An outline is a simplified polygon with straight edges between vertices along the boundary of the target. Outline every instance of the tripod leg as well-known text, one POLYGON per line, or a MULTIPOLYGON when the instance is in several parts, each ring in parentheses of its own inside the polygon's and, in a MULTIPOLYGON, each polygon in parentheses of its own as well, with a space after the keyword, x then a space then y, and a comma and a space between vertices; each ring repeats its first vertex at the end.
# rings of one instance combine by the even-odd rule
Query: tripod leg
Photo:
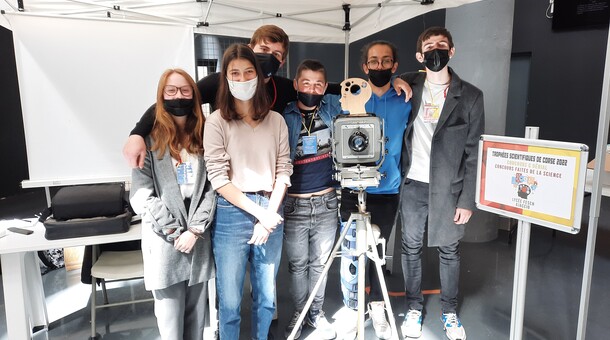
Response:
POLYGON ((365 338, 364 326, 366 305, 365 300, 365 283, 366 261, 366 255, 368 242, 367 241, 367 227, 364 214, 356 214, 357 217, 356 222, 356 246, 358 257, 358 340, 364 340, 365 338))
MULTIPOLYGON (((326 262, 325 263, 324 268, 317 281, 302 311, 297 322, 297 326, 298 325, 302 324, 307 313, 312 304, 316 294, 320 287, 324 278, 326 277, 334 259, 338 252, 339 247, 345 238, 349 228, 344 228, 326 262)), ((294 327, 287 340, 293 340, 299 327, 294 327)), ((350 216, 348 223, 352 223, 354 219, 350 216)))
POLYGON ((367 249, 371 249, 366 254, 369 259, 374 262, 377 272, 378 278, 382 292, 388 317, 390 324, 392 332, 391 339, 398 339, 398 335, 397 328, 392 308, 387 290, 387 285, 386 285, 382 270, 382 261, 379 257, 377 250, 377 246, 375 240, 373 236, 372 227, 370 221, 370 215, 366 218, 367 244, 367 249))

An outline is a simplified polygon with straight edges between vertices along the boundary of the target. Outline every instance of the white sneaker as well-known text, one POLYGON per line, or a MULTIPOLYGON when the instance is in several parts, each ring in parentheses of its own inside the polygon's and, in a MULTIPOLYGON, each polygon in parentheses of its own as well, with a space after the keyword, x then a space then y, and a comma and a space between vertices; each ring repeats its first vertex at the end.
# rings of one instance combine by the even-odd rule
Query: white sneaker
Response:
POLYGON ((346 340, 353 340, 357 338, 358 332, 358 312, 345 306, 341 307, 331 318, 335 320, 333 324, 338 333, 337 339, 346 340))
POLYGON ((325 316, 325 312, 321 311, 309 311, 309 312, 306 318, 306 321, 308 325, 316 329, 318 334, 317 335, 323 339, 328 340, 336 338, 336 332, 334 328, 328 321, 325 316))
POLYGON ((419 338, 422 334, 422 312, 418 310, 410 309, 407 313, 403 322, 401 326, 401 330, 404 338, 419 338))
POLYGON ((451 340, 466 340, 466 335, 465 330, 460 321, 456 313, 444 313, 441 317, 441 321, 443 322, 443 326, 447 337, 451 340))
POLYGON ((369 302, 369 315, 372 321, 373 327, 375 331, 376 336, 380 339, 390 339, 392 332, 391 328, 386 318, 385 305, 383 301, 369 302))

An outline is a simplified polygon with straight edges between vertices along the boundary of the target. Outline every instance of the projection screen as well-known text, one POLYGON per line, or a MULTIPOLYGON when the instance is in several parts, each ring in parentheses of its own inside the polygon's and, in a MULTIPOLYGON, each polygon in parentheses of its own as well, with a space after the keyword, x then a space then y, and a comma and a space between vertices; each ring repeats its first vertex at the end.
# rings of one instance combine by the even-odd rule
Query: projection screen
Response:
POLYGON ((144 112, 155 101, 158 79, 166 68, 181 67, 194 77, 195 64, 193 31, 191 27, 182 26, 114 21, 72 19, 15 14, 8 16, 13 33, 26 140, 29 180, 23 182, 23 187, 37 187, 127 180, 130 176, 131 170, 122 156, 122 148, 131 130, 144 112))

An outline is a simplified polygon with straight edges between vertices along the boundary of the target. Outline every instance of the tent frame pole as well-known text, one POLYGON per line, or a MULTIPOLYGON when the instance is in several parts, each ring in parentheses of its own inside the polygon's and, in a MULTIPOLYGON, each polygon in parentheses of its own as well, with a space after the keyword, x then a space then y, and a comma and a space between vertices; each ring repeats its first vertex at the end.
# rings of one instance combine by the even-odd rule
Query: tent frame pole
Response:
POLYGON ((602 175, 605 170, 605 162, 607 151, 608 131, 608 127, 610 123, 610 115, 609 111, 610 103, 610 32, 608 35, 604 74, 603 80, 596 148, 596 153, 590 207, 586 248, 583 275, 577 332, 576 340, 584 340, 586 335, 586 324, 588 317, 588 313, 593 266, 600 208, 602 187, 601 182, 602 175))
POLYGON ((351 29, 350 16, 350 12, 351 4, 343 4, 343 8, 345 16, 345 22, 343 28, 342 28, 345 33, 344 52, 344 79, 350 78, 348 77, 349 69, 349 48, 350 40, 349 34, 351 29))

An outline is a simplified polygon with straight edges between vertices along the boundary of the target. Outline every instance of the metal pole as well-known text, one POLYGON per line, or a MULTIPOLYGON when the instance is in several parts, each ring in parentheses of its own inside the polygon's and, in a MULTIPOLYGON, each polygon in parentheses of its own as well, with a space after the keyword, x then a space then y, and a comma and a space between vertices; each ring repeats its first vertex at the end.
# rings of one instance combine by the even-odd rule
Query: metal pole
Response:
POLYGON ((358 333, 358 340, 365 340, 365 334, 364 329, 366 304, 365 301, 365 283, 366 262, 367 240, 367 234, 364 214, 358 214, 356 221, 356 248, 359 255, 358 258, 358 308, 357 312, 358 316, 358 321, 357 325, 358 333))
POLYGON ((47 207, 51 208, 51 201, 50 188, 49 186, 45 186, 44 188, 45 190, 45 194, 47 202, 47 207))
POLYGON ((590 290, 594 258, 599 216, 601 196, 601 176, 605 170, 606 146, 608 138, 608 126, 610 122, 610 114, 608 111, 610 105, 608 92, 610 91, 610 35, 608 36, 602 91, 596 148, 596 153, 594 173, 592 184, 592 191, 589 216, 587 239, 583 272, 583 279, 581 289, 581 297, 577 330, 577 340, 584 340, 586 335, 586 324, 588 316, 588 310, 590 295, 590 290))
POLYGON ((512 314, 511 319, 511 331, 510 340, 521 340, 523 337, 523 330, 524 312, 526 289, 529 249, 531 230, 531 226, 530 222, 518 221, 518 235, 517 243, 521 243, 520 249, 519 260, 516 264, 515 271, 512 314))
POLYGON ((517 288, 519 285, 519 277, 520 273, 519 268, 519 264, 521 263, 521 259, 522 251, 521 252, 522 245, 521 241, 522 237, 522 230, 521 221, 518 220, 515 252, 515 264, 514 269, 513 288, 511 314, 510 335, 510 339, 513 340, 513 334, 516 334, 516 330, 515 332, 517 318, 515 317, 517 314, 517 305, 518 295, 520 292, 517 288))
POLYGON ((344 78, 346 79, 348 78, 349 52, 349 33, 351 29, 350 18, 350 4, 343 4, 343 8, 345 15, 345 20, 343 30, 345 32, 344 53, 344 78))
POLYGON ((349 66, 348 68, 349 62, 349 31, 345 31, 345 35, 344 52, 344 79, 348 79, 349 77, 348 75, 349 71, 348 73, 349 66))
MULTIPOLYGON (((527 281, 527 277, 529 250, 531 230, 531 223, 520 220, 518 223, 518 228, 514 277, 512 306, 511 317, 510 340, 521 340, 523 337, 523 327, 525 300, 527 281)), ((538 139, 538 127, 526 127, 525 134, 525 138, 534 139, 538 139)))

